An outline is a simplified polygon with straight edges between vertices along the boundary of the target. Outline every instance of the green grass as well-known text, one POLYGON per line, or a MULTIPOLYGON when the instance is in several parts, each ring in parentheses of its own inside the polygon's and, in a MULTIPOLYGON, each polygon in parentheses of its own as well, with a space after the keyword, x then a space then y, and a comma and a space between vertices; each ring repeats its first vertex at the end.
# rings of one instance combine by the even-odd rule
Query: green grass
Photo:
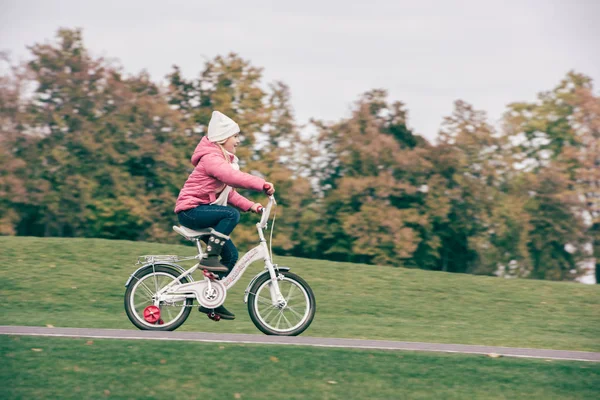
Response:
MULTIPOLYGON (((281 257, 276 257, 275 262, 292 267, 292 271, 304 278, 314 290, 317 301, 317 314, 312 325, 303 335, 328 337, 359 338, 412 341, 600 351, 600 287, 569 283, 526 280, 506 280, 497 278, 281 257)), ((169 254, 194 255, 194 248, 189 246, 89 239, 0 237, 0 271, 3 324, 10 325, 116 328, 134 329, 123 311, 124 282, 135 269, 133 262, 141 254, 169 254)), ((256 262, 228 294, 227 307, 237 314, 237 320, 215 323, 195 311, 179 330, 212 332, 259 333, 249 319, 243 299, 243 292, 251 277, 263 268, 256 262)))
POLYGON ((477 356, 299 347, 145 341, 107 340, 1 336, 0 343, 2 361, 0 373, 3 384, 0 390, 0 397, 4 399, 26 398, 81 399, 119 398, 170 399, 369 399, 438 398, 449 399, 597 399, 600 388, 600 364, 500 358, 477 356))

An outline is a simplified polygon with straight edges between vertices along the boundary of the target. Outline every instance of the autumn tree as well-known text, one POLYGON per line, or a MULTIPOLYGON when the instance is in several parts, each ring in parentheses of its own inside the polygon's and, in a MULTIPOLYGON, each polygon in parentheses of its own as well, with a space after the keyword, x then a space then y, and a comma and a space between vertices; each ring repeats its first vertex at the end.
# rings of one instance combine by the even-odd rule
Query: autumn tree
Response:
POLYGON ((318 241, 317 253, 329 258, 342 260, 394 265, 400 265, 411 258, 418 244, 418 234, 414 226, 422 223, 422 217, 414 206, 424 194, 419 191, 422 182, 421 173, 428 168, 427 163, 414 147, 425 144, 424 139, 413 134, 406 126, 406 110, 401 102, 389 104, 385 90, 375 90, 366 93, 358 100, 351 117, 335 124, 318 123, 319 138, 323 151, 320 162, 315 165, 318 170, 322 165, 329 166, 319 174, 319 186, 323 191, 321 223, 315 227, 314 233, 318 241))
POLYGON ((434 269, 452 272, 464 272, 490 274, 494 272, 497 260, 493 242, 499 231, 492 217, 496 203, 503 200, 501 193, 503 162, 499 154, 502 144, 497 134, 487 121, 486 114, 463 101, 457 101, 452 115, 445 118, 439 137, 439 144, 431 148, 428 157, 434 166, 428 187, 434 192, 438 192, 434 204, 430 208, 435 217, 430 225, 428 236, 435 238, 433 242, 439 254, 434 269))
POLYGON ((512 171, 511 182, 520 182, 520 198, 528 197, 525 206, 529 219, 530 227, 527 245, 531 260, 530 272, 532 277, 557 280, 572 279, 580 274, 579 262, 586 257, 585 247, 594 240, 590 235, 593 229, 586 228, 586 215, 591 218, 592 213, 587 205, 592 204, 597 192, 598 182, 595 165, 598 159, 598 152, 593 150, 596 145, 597 129, 591 78, 572 72, 552 91, 540 93, 536 103, 512 103, 504 116, 504 132, 508 140, 512 171))
POLYGON ((57 43, 33 45, 30 49, 33 57, 27 66, 34 91, 22 116, 9 109, 3 111, 4 118, 21 120, 15 136, 9 139, 13 153, 14 175, 21 176, 27 184, 24 192, 7 200, 20 217, 15 229, 16 234, 51 236, 84 236, 132 239, 160 238, 165 230, 164 203, 174 197, 178 189, 173 183, 178 171, 183 172, 183 166, 175 156, 180 138, 176 128, 177 122, 157 86, 144 73, 126 78, 119 69, 100 58, 90 56, 84 45, 80 31, 63 29, 57 33, 57 43))

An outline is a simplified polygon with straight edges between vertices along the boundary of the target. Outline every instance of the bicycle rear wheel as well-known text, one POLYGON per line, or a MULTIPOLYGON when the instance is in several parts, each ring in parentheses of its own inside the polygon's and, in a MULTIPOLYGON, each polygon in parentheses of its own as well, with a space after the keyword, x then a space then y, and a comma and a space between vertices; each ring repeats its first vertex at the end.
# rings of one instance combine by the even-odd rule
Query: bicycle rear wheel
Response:
MULTIPOLYGON (((152 298, 159 290, 176 279, 181 273, 171 266, 158 264, 144 269, 135 274, 125 293, 124 304, 126 313, 131 322, 137 327, 142 330, 171 331, 176 329, 183 324, 190 314, 193 302, 192 298, 179 301, 167 302, 162 302, 158 305, 158 309, 160 317, 152 318, 154 312, 158 310, 152 307, 155 305, 152 298)), ((179 284, 188 283, 188 278, 182 278, 179 284)))
POLYGON ((313 321, 316 310, 316 304, 315 297, 309 285, 300 277, 290 272, 282 271, 283 279, 278 280, 279 289, 287 304, 282 307, 273 305, 271 298, 271 279, 269 274, 262 275, 251 287, 248 299, 248 309, 251 320, 259 330, 268 335, 291 336, 298 335, 308 328, 313 321))

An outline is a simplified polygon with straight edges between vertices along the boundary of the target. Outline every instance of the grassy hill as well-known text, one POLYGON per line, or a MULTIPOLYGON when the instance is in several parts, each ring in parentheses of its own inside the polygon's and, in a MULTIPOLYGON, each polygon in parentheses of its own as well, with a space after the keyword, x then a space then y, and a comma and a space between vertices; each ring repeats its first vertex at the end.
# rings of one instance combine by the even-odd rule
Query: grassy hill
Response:
MULTIPOLYGON (((600 351, 600 287, 571 283, 522 280, 507 280, 496 278, 283 257, 275 256, 275 263, 288 266, 311 285, 317 298, 317 314, 312 325, 303 335, 316 336, 491 345, 600 351)), ((0 237, 0 277, 2 281, 3 324, 10 325, 117 328, 134 328, 125 315, 123 308, 124 283, 135 269, 134 262, 140 254, 167 254, 194 255, 194 248, 189 246, 91 239, 0 237)), ((226 306, 238 315, 236 320, 216 323, 195 311, 179 330, 214 332, 259 333, 249 319, 243 299, 243 292, 252 276, 263 268, 256 262, 228 294, 226 306)))

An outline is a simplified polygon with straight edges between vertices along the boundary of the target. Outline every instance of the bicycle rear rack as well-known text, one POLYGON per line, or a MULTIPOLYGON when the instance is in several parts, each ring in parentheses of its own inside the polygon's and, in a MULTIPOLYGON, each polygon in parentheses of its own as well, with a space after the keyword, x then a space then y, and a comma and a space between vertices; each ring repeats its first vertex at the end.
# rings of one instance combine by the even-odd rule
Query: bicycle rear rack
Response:
POLYGON ((142 255, 144 256, 139 256, 136 265, 145 264, 155 264, 161 262, 176 262, 192 260, 198 259, 198 256, 193 256, 183 257, 175 255, 142 255))

